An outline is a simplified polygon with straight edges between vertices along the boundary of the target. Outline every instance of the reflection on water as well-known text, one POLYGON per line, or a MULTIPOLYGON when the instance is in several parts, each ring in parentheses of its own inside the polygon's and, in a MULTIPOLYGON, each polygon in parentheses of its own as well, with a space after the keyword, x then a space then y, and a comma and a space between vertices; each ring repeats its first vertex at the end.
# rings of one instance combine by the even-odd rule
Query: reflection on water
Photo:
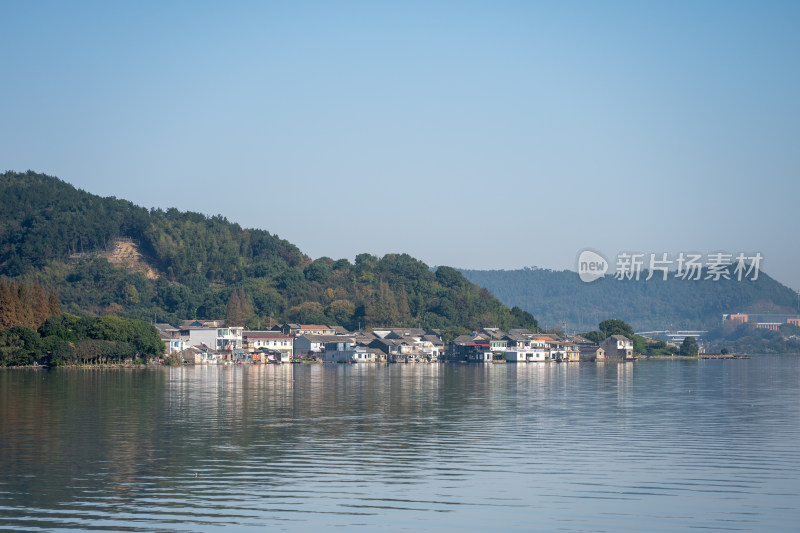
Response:
POLYGON ((0 529, 26 530, 109 529, 126 531, 309 530, 339 526, 367 530, 504 531, 671 531, 696 528, 730 531, 795 531, 800 514, 800 460, 795 448, 800 434, 800 365, 795 357, 769 357, 734 361, 642 361, 635 363, 480 365, 304 365, 138 369, 13 370, 0 373, 0 529))

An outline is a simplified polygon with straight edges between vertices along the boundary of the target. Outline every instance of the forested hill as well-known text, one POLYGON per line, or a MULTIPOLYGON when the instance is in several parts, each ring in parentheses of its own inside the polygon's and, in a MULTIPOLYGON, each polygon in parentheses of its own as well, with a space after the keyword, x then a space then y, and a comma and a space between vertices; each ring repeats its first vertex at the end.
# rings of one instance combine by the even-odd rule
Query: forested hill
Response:
POLYGON ((405 254, 389 254, 380 258, 365 253, 356 257, 354 265, 348 259, 309 258, 292 244, 264 230, 243 228, 220 217, 175 210, 150 210, 116 198, 104 198, 82 191, 56 178, 28 171, 0 173, 0 275, 57 289, 64 312, 122 316, 175 323, 184 319, 224 317, 256 327, 265 327, 276 320, 343 325, 347 327, 400 325, 451 329, 453 333, 483 326, 535 327, 531 314, 507 308, 488 292, 467 281, 458 271, 444 266, 433 272, 423 263, 405 254))
POLYGON ((541 326, 554 327, 566 320, 568 330, 587 331, 595 329, 600 321, 610 318, 618 318, 632 325, 636 331, 667 329, 702 329, 719 326, 722 313, 746 312, 775 313, 797 313, 798 296, 794 291, 771 278, 762 271, 756 280, 709 280, 689 281, 671 277, 664 281, 657 275, 645 282, 646 270, 640 281, 616 280, 610 275, 590 283, 583 283, 575 272, 525 268, 520 270, 460 270, 469 280, 487 289, 507 305, 517 306, 535 315, 541 326))

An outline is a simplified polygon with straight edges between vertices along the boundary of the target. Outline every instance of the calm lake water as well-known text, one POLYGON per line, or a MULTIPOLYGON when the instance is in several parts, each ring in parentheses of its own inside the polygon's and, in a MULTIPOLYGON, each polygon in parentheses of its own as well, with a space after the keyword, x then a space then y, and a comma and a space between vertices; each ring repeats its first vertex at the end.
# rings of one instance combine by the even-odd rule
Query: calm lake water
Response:
POLYGON ((642 361, 622 364, 432 365, 305 365, 139 369, 6 370, 0 374, 0 529, 20 531, 63 530, 165 531, 314 531, 332 528, 368 531, 672 531, 701 529, 715 531, 798 531, 800 520, 800 357, 765 357, 731 361, 642 361))

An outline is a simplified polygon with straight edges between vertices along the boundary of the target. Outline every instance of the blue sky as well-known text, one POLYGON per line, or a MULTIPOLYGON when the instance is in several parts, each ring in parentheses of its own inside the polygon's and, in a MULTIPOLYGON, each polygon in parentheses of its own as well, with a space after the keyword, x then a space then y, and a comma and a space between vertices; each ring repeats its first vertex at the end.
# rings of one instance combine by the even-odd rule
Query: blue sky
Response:
POLYGON ((0 3, 0 67, 0 169, 47 172, 95 194, 124 198, 148 207, 173 207, 224 216, 245 226, 263 228, 291 241, 312 257, 352 258, 358 253, 406 252, 430 264, 473 268, 573 268, 578 251, 589 246, 612 258, 620 251, 762 253, 764 271, 800 290, 800 213, 800 3, 794 2, 218 2, 5 2, 0 3))

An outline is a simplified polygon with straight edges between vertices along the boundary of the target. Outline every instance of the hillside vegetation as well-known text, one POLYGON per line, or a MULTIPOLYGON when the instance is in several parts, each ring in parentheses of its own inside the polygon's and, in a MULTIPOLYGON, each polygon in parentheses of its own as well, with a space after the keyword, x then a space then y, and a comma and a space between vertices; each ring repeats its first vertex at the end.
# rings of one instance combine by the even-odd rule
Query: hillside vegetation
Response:
POLYGON ((65 312, 76 314, 113 315, 175 323, 183 319, 227 317, 254 327, 265 327, 278 320, 368 327, 392 325, 447 329, 450 334, 485 326, 535 328, 534 316, 517 308, 509 309, 487 291, 473 284, 454 268, 440 267, 434 273, 427 265, 405 254, 357 255, 353 264, 347 259, 320 258, 313 261, 291 243, 264 230, 244 228, 221 217, 173 210, 147 209, 117 198, 104 198, 82 191, 56 178, 28 171, 0 173, 0 275, 56 289, 65 312), (109 262, 121 242, 135 256, 134 267, 126 268, 126 261, 109 262))
POLYGON ((761 271, 757 280, 706 280, 690 281, 670 277, 663 281, 658 274, 648 281, 646 270, 639 280, 617 280, 609 275, 590 283, 583 283, 575 272, 525 268, 518 270, 461 270, 467 279, 487 289, 507 305, 519 307, 535 315, 542 326, 553 327, 566 320, 569 330, 588 331, 605 319, 618 318, 632 325, 636 331, 668 329, 710 329, 720 324, 722 314, 739 312, 778 313, 797 313, 798 295, 761 271))

